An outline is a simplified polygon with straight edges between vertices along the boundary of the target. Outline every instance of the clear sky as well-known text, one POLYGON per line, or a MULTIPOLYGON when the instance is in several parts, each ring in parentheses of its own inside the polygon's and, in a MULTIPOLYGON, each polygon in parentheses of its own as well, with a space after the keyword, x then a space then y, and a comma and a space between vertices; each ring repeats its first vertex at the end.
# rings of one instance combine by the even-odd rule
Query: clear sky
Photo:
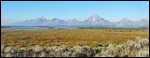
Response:
POLYGON ((90 16, 94 14, 96 14, 100 16, 109 21, 114 22, 121 20, 123 18, 127 18, 131 20, 148 19, 149 19, 149 2, 147 1, 2 1, 1 4, 1 25, 3 25, 20 21, 28 20, 39 17, 43 16, 50 19, 56 17, 65 20, 73 18, 77 18, 80 21, 82 21, 86 19, 90 16))

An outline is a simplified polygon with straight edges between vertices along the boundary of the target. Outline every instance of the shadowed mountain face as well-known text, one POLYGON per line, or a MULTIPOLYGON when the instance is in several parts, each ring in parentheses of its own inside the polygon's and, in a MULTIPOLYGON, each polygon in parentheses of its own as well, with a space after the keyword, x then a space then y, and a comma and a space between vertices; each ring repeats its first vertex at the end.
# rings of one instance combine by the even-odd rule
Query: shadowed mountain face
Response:
POLYGON ((143 19, 136 21, 132 21, 126 18, 124 18, 119 21, 117 23, 116 27, 123 27, 130 28, 143 27, 149 27, 149 21, 145 19, 143 19))
POLYGON ((20 22, 17 22, 10 25, 13 26, 44 26, 59 27, 117 27, 132 28, 145 27, 149 27, 149 20, 143 19, 136 21, 132 21, 126 18, 124 18, 117 22, 110 22, 107 20, 106 20, 100 16, 93 14, 95 15, 90 16, 82 22, 75 18, 66 20, 67 21, 57 18, 47 19, 44 17, 40 17, 33 19, 20 22))
POLYGON ((133 21, 128 20, 130 19, 124 18, 119 21, 117 23, 116 27, 133 27, 134 25, 133 21))

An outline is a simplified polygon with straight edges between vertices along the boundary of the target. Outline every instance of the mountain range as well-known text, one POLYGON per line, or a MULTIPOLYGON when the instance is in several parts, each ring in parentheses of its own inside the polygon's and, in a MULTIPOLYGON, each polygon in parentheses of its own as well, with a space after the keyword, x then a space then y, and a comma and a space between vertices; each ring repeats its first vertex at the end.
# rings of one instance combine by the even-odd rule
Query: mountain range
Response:
POLYGON ((91 16, 90 16, 86 19, 83 21, 79 21, 79 20, 75 18, 66 20, 64 20, 57 18, 48 19, 44 17, 44 16, 29 20, 24 20, 26 21, 17 22, 9 25, 14 26, 43 26, 58 27, 117 27, 130 28, 134 28, 145 27, 149 27, 149 20, 143 19, 135 21, 132 21, 126 18, 124 18, 117 22, 111 22, 107 20, 106 20, 100 16, 99 15, 95 15, 95 14, 91 16))

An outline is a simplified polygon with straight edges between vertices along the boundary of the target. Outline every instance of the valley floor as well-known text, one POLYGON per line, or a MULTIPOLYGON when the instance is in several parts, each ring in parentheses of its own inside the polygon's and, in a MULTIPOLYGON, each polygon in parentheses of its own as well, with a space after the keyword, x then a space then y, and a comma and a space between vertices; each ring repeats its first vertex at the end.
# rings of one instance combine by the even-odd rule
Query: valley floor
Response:
POLYGON ((149 57, 149 32, 146 30, 148 29, 77 29, 73 30, 1 30, 1 57, 24 57, 47 57, 133 57, 149 57))

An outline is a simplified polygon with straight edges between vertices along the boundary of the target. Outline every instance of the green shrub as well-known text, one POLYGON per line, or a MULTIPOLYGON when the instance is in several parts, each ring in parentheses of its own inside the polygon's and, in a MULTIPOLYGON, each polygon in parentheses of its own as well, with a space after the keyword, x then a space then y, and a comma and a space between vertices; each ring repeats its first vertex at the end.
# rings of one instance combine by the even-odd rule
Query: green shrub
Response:
POLYGON ((112 45, 116 47, 118 44, 119 46, 119 43, 115 41, 112 41, 112 45))
POLYGON ((92 48, 97 48, 99 44, 98 42, 94 41, 90 44, 91 49, 92 48))
POLYGON ((103 44, 103 47, 108 47, 109 44, 103 44))

